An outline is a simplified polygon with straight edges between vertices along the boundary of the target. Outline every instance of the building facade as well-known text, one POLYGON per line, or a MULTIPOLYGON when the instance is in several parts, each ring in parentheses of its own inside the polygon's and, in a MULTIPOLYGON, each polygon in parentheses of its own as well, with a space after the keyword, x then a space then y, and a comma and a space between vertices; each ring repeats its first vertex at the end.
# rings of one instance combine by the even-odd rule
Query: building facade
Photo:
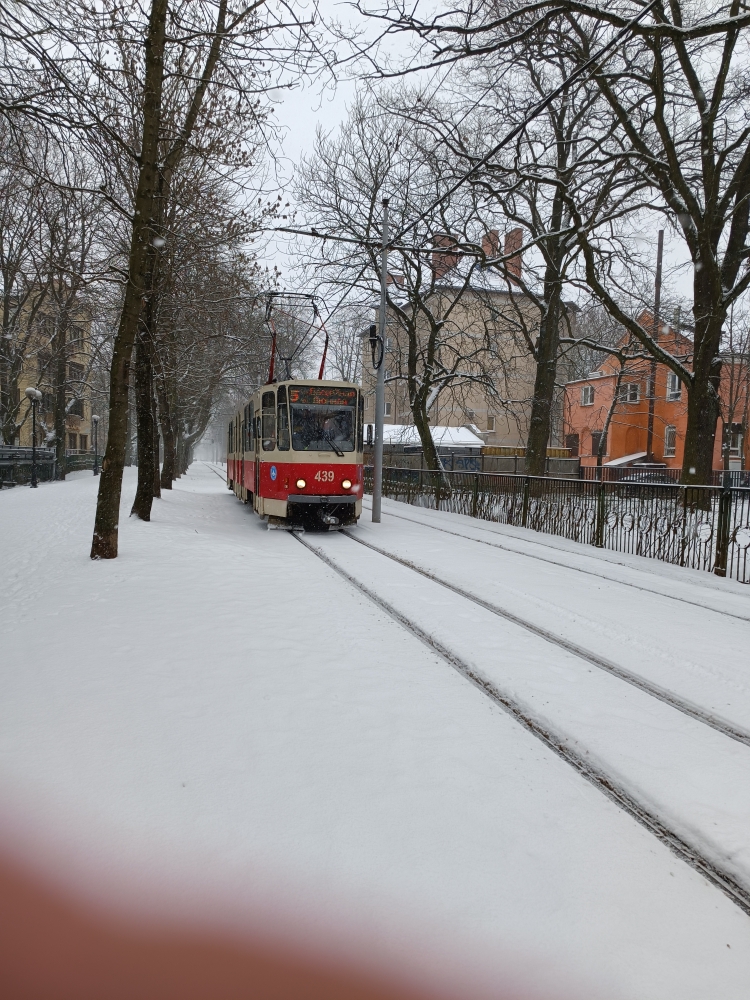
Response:
MULTIPOLYGON (((572 455, 578 455, 583 466, 597 466, 599 445, 610 414, 602 465, 626 465, 647 462, 662 464, 671 469, 682 468, 687 420, 688 389, 667 366, 647 359, 634 359, 620 371, 619 361, 608 357, 597 369, 584 378, 569 381, 565 387, 563 429, 564 440, 572 455)), ((714 469, 728 468, 734 470, 750 468, 750 456, 747 429, 750 394, 750 368, 747 357, 728 355, 723 358, 720 388, 722 417, 718 421, 713 460, 714 469)), ((664 324, 660 330, 660 342, 689 369, 691 365, 692 340, 664 324)), ((651 315, 645 312, 638 320, 645 329, 654 324, 651 315)))
MULTIPOLYGON (((427 413, 432 426, 467 427, 489 446, 522 449, 526 447, 537 365, 530 347, 538 337, 539 309, 513 280, 491 280, 477 270, 477 280, 463 285, 460 265, 449 252, 434 251, 432 265, 436 281, 425 301, 425 311, 437 318, 446 317, 435 362, 444 371, 457 374, 435 394, 427 413)), ((408 367, 409 336, 391 308, 386 318, 385 371, 385 424, 411 424, 413 420, 406 379, 408 367)), ((374 423, 375 377, 367 336, 363 338, 362 384, 365 391, 366 421, 374 423)), ((550 447, 562 448, 564 391, 561 387, 554 404, 550 447)), ((425 320, 419 328, 417 350, 421 350, 429 337, 429 323, 425 320)), ((405 283, 402 275, 392 274, 388 279, 393 294, 405 283)), ((513 244, 520 246, 519 229, 506 236, 505 253, 513 244)), ((498 233, 489 233, 487 252, 497 252, 498 233)), ((520 255, 508 265, 511 276, 515 265, 520 276, 520 255)), ((562 382, 566 381, 564 359, 560 364, 562 382)))
POLYGON ((53 313, 40 310, 34 321, 34 327, 28 340, 18 382, 21 400, 20 422, 18 445, 30 448, 32 441, 31 403, 24 396, 26 386, 41 390, 42 399, 37 408, 36 440, 38 446, 56 447, 56 411, 64 405, 63 419, 59 421, 64 437, 65 455, 87 454, 93 450, 91 394, 89 388, 91 360, 91 321, 86 312, 79 308, 74 316, 66 321, 64 337, 59 329, 59 317, 53 313))

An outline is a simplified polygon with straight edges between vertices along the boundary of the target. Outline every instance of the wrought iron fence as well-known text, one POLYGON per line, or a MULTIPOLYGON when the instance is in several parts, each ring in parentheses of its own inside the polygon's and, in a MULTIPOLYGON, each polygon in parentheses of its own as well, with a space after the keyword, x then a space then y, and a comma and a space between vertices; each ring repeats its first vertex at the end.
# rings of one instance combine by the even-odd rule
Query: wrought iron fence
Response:
MULTIPOLYGON (((9 486, 22 485, 31 481, 32 461, 32 449, 2 445, 0 449, 0 488, 9 486)), ((44 448, 36 448, 37 479, 40 483, 54 479, 55 471, 55 454, 53 450, 44 448)))
MULTIPOLYGON (((383 470, 383 496, 414 505, 463 514, 485 520, 525 527, 603 548, 640 555, 750 583, 750 488, 686 487, 670 484, 610 482, 459 472, 435 473, 420 469, 387 468, 383 470)), ((365 467, 365 490, 372 491, 372 467, 365 467)))
MULTIPOLYGON (((26 484, 31 481, 32 461, 32 448, 1 445, 0 450, 0 488, 26 484)), ((54 449, 36 448, 37 482, 49 482, 56 478, 57 471, 54 449)), ((66 474, 74 472, 94 469, 94 453, 80 453, 66 455, 66 474)))
MULTIPOLYGON (((634 466, 626 467, 588 466, 580 467, 580 478, 587 480, 604 480, 610 482, 638 482, 660 484, 679 483, 682 469, 661 468, 657 466, 634 466)), ((713 470, 712 474, 711 485, 720 487, 726 484, 732 487, 750 487, 750 470, 713 470)))

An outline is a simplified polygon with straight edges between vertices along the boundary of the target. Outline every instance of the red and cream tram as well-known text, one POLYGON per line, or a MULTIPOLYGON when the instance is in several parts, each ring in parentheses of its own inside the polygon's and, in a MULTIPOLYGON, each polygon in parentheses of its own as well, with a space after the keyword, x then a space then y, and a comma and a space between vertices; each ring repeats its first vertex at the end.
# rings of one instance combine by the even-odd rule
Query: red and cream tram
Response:
POLYGON ((345 382, 296 379, 268 384, 257 390, 243 410, 237 412, 228 429, 227 480, 230 489, 272 525, 326 529, 355 524, 361 513, 363 489, 363 399, 360 387, 345 382))

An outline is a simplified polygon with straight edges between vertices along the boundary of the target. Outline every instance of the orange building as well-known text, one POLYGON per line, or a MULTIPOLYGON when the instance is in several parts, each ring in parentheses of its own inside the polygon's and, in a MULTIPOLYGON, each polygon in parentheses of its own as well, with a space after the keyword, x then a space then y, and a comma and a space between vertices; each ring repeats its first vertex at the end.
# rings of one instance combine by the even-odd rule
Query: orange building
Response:
MULTIPOLYGON (((674 469, 681 469, 687 421, 687 388, 668 367, 645 359, 634 359, 624 366, 620 375, 620 360, 610 357, 586 377, 566 383, 563 415, 565 444, 584 466, 596 466, 599 445, 619 380, 619 388, 610 419, 602 464, 613 467, 652 462, 674 469), (653 430, 649 442, 649 423, 653 430)), ((728 453, 728 468, 737 470, 750 468, 750 436, 747 432, 750 406, 750 366, 747 356, 726 355, 723 360, 720 388, 722 416, 717 425, 713 469, 724 469, 723 443, 728 453)), ((689 369, 692 357, 692 340, 665 324, 660 327, 659 343, 689 369)), ((654 322, 650 314, 644 313, 638 320, 647 330, 654 322)), ((628 344, 628 335, 623 338, 622 345, 628 344)))

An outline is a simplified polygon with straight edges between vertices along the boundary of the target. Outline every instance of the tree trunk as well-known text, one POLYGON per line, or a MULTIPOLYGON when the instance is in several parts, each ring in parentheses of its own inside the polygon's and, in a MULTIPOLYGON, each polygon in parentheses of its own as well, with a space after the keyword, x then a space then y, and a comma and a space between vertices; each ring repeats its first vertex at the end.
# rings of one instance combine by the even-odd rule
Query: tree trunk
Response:
POLYGON ((555 282, 546 295, 548 306, 545 314, 542 319, 537 347, 537 362, 528 436, 527 440, 525 469, 527 475, 544 476, 546 471, 547 449, 550 435, 552 410, 556 383, 560 333, 559 328, 559 298, 561 291, 559 282, 555 282))
POLYGON ((162 379, 156 378, 156 385, 159 407, 159 415, 164 452, 160 481, 161 489, 172 489, 172 483, 175 477, 176 461, 176 443, 173 422, 169 406, 167 393, 162 379))
POLYGON ((136 493, 131 513, 145 521, 150 521, 156 463, 154 453, 154 435, 153 408, 152 404, 153 388, 150 342, 147 324, 143 322, 136 344, 135 371, 135 387, 137 426, 138 480, 136 493))
POLYGON ((698 377, 688 394, 688 414, 681 482, 687 485, 701 485, 710 484, 711 480, 714 447, 717 421, 719 414, 718 387, 707 379, 698 377))
MULTIPOLYGON (((152 419, 154 448, 153 446, 154 460, 153 498, 161 498, 159 466, 160 448, 159 423, 158 422, 156 397, 154 392, 152 391, 152 419)), ((152 389, 153 391, 153 378, 152 376, 152 389)))
POLYGON ((430 431, 430 426, 423 402, 419 402, 412 407, 414 421, 419 435, 426 464, 428 470, 442 474, 444 470, 430 431))
POLYGON ((54 418, 56 463, 55 468, 55 477, 59 480, 66 480, 66 385, 67 377, 66 354, 66 337, 64 325, 61 321, 55 334, 55 385, 54 418))
MULTIPOLYGON (((712 479, 713 456, 717 423, 720 414, 719 385, 721 372, 720 343, 725 313, 714 313, 710 287, 704 295, 695 294, 694 313, 696 317, 692 384, 688 391, 688 403, 687 424, 681 480, 684 485, 709 485, 712 479)), ((700 273, 696 277, 696 293, 700 292, 700 273)))
POLYGON ((148 261, 158 180, 157 165, 164 69, 165 32, 168 0, 153 0, 145 46, 145 77, 143 95, 143 127, 138 181, 128 269, 128 278, 119 326, 115 339, 110 374, 109 434, 101 472, 91 555, 91 559, 115 558, 117 554, 119 513, 126 445, 129 375, 132 350, 137 332, 148 270, 148 261))

